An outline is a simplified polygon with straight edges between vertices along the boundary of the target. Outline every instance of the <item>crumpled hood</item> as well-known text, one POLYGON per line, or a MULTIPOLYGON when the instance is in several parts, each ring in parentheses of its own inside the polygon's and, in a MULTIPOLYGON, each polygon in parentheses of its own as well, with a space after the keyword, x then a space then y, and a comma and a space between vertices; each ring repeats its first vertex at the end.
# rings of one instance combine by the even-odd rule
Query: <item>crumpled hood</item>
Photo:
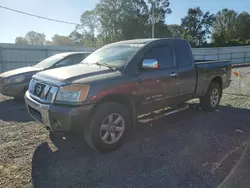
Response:
POLYGON ((0 73, 0 77, 5 78, 12 76, 13 76, 21 74, 30 73, 34 72, 35 73, 42 70, 41 68, 37 68, 29 66, 30 67, 25 67, 12 70, 5 72, 4 71, 1 75, 0 73))
POLYGON ((53 80, 63 82, 73 82, 73 81, 91 77, 91 76, 104 75, 114 72, 114 71, 109 69, 109 68, 103 66, 99 66, 95 65, 92 66, 81 64, 71 66, 58 68, 53 69, 44 71, 37 73, 34 77, 41 80, 53 80))

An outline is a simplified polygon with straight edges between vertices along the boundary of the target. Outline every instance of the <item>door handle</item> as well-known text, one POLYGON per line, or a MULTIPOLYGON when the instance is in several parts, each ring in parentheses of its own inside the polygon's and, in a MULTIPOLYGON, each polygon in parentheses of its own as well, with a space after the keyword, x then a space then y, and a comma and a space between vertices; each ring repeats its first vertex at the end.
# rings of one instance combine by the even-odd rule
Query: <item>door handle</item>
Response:
POLYGON ((169 75, 172 77, 177 76, 177 73, 173 72, 169 75))

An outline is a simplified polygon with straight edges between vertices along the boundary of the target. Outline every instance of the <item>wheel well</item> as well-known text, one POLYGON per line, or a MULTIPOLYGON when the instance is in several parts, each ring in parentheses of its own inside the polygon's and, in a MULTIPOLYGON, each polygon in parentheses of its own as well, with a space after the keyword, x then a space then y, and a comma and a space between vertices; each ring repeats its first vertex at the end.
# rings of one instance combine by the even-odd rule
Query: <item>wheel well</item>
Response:
POLYGON ((221 90, 222 88, 222 78, 218 76, 214 78, 213 78, 211 82, 215 82, 219 83, 221 90))
POLYGON ((99 105, 104 103, 107 102, 115 102, 120 104, 124 106, 128 111, 131 117, 133 117, 131 123, 132 123, 132 127, 130 128, 134 128, 135 124, 136 117, 136 113, 134 105, 130 98, 126 96, 122 95, 111 95, 107 96, 102 99, 95 105, 94 110, 95 112, 95 110, 99 105))

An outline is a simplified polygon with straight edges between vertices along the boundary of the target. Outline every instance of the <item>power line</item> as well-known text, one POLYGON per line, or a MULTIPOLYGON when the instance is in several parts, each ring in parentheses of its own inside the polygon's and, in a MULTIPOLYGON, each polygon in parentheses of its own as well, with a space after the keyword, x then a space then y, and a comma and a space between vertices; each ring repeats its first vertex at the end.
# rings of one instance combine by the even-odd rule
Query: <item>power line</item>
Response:
MULTIPOLYGON (((171 4, 176 3, 200 3, 200 5, 209 3, 214 4, 214 3, 218 3, 218 0, 201 1, 199 0, 186 0, 188 1, 182 0, 175 0, 172 2, 171 0, 171 4)), ((229 0, 225 0, 227 1, 220 1, 220 3, 234 3, 236 2, 235 0, 231 1, 229 0)), ((240 3, 250 3, 250 1, 248 0, 238 0, 237 2, 240 3)))
MULTIPOLYGON (((171 3, 176 2, 199 2, 201 4, 211 2, 215 3, 213 2, 218 2, 218 0, 207 0, 203 1, 197 0, 175 0, 172 2, 171 0, 171 3)), ((234 3, 237 1, 234 0, 221 0, 220 3, 229 3, 227 2, 232 3, 230 2, 234 3)), ((239 0, 236 2, 240 2, 249 3, 250 1, 248 0, 239 0)))
POLYGON ((25 12, 13 9, 6 7, 0 5, 0 8, 4 9, 18 13, 34 17, 42 19, 56 22, 61 23, 73 25, 79 25, 79 24, 71 22, 64 21, 50 18, 45 17, 37 15, 32 14, 25 12))

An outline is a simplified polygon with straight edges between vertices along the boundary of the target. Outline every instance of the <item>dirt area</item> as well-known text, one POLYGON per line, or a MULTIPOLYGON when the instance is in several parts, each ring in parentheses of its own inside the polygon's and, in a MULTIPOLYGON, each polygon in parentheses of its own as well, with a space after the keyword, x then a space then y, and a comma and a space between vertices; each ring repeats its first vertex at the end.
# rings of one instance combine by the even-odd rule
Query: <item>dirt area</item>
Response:
POLYGON ((41 125, 33 121, 27 114, 24 103, 16 102, 9 98, 0 95, 0 187, 23 187, 48 188, 85 187, 89 188, 104 187, 179 187, 216 187, 224 180, 239 161, 246 144, 250 130, 250 99, 247 95, 248 91, 248 80, 245 79, 243 91, 244 96, 237 95, 237 79, 233 78, 232 87, 226 90, 219 109, 211 113, 202 112, 195 100, 191 102, 191 107, 185 111, 148 124, 139 124, 129 138, 123 147, 113 153, 102 154, 92 151, 83 140, 82 135, 65 137, 64 135, 54 134, 49 135, 48 131, 41 125))

